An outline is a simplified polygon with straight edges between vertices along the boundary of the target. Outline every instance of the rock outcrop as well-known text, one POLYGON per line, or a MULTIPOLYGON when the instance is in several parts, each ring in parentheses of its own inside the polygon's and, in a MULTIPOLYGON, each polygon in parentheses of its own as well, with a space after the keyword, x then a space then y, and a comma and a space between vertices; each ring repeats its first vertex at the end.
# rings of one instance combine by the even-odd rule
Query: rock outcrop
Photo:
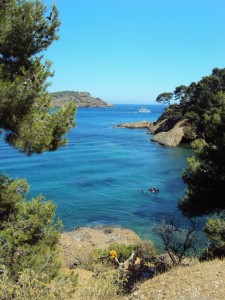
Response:
POLYGON ((89 92, 85 92, 65 91, 61 91, 63 92, 59 92, 51 93, 53 99, 53 103, 54 107, 58 108, 61 107, 70 101, 74 101, 77 107, 81 107, 85 108, 90 107, 103 107, 101 108, 108 107, 112 107, 112 105, 104 101, 99 98, 92 97, 89 92))
POLYGON ((163 120, 155 122, 151 122, 149 125, 149 129, 148 127, 149 131, 148 134, 155 134, 159 132, 166 131, 168 131, 166 124, 166 119, 163 119, 163 120))
MULTIPOLYGON (((171 147, 175 147, 179 145, 182 140, 184 139, 185 135, 185 128, 186 120, 182 120, 178 122, 171 130, 167 131, 160 132, 154 135, 154 136, 151 140, 165 146, 171 147)), ((150 130, 151 133, 156 132, 159 127, 153 125, 151 129, 150 130), (154 132, 153 130, 154 127, 154 132)))
POLYGON ((104 249, 108 247, 112 243, 125 243, 129 245, 135 244, 141 241, 140 237, 131 230, 124 228, 117 227, 111 226, 99 226, 97 227, 86 227, 78 228, 74 230, 69 232, 65 232, 61 234, 60 243, 60 248, 64 258, 66 266, 71 266, 78 265, 84 261, 87 260, 90 254, 93 249, 104 249))
POLYGON ((180 143, 185 142, 190 142, 190 141, 195 139, 196 137, 191 129, 190 122, 187 121, 189 120, 184 119, 179 121, 174 125, 170 123, 168 125, 168 120, 166 119, 162 119, 155 122, 151 122, 145 121, 125 123, 118 124, 116 127, 119 128, 142 129, 148 129, 148 134, 152 134, 154 135, 151 140, 152 141, 168 147, 175 147, 179 145, 180 143))
POLYGON ((175 147, 179 145, 181 143, 189 143, 197 138, 197 136, 194 130, 193 129, 192 124, 187 119, 183 119, 179 121, 172 126, 168 124, 168 120, 166 119, 161 119, 156 122, 152 122, 149 127, 149 131, 148 134, 154 134, 153 138, 151 140, 165 146, 170 147, 175 147))
POLYGON ((123 123, 119 124, 115 127, 123 128, 138 129, 138 128, 143 129, 141 128, 146 128, 148 129, 151 123, 147 121, 139 121, 141 122, 137 122, 123 123))

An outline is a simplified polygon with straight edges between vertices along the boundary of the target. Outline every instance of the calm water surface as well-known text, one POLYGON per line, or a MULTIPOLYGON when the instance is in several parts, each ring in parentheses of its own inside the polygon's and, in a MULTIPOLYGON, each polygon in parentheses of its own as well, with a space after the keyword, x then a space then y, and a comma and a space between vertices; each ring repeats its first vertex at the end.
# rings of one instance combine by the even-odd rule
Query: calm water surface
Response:
POLYGON ((176 214, 180 220, 185 222, 176 208, 178 199, 184 192, 185 186, 181 178, 181 172, 186 166, 186 158, 192 154, 188 147, 166 148, 150 141, 151 136, 147 134, 147 129, 126 129, 113 127, 122 122, 130 122, 144 120, 152 121, 156 120, 163 110, 163 106, 153 105, 144 107, 151 108, 151 113, 137 113, 138 106, 132 105, 118 105, 112 108, 94 108, 78 109, 76 118, 77 126, 68 133, 69 142, 68 146, 57 151, 28 157, 13 149, 2 141, 0 141, 0 172, 5 173, 14 178, 26 178, 30 185, 30 196, 37 196, 40 192, 48 199, 52 199, 57 205, 57 214, 63 221, 65 231, 78 226, 91 226, 111 224, 130 228, 143 237, 149 236, 154 239, 151 232, 151 226, 172 214, 176 214), (161 189, 159 193, 154 194, 147 191, 150 186, 155 186, 161 189))

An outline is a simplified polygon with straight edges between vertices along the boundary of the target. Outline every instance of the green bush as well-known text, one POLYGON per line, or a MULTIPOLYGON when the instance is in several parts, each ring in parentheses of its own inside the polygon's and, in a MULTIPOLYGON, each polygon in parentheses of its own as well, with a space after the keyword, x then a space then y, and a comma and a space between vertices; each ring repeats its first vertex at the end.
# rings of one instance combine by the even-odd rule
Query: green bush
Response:
POLYGON ((0 262, 6 266, 11 276, 17 277, 19 273, 25 269, 32 269, 36 272, 42 272, 54 278, 57 274, 60 266, 58 259, 58 243, 60 235, 59 231, 61 228, 61 222, 55 222, 55 211, 56 207, 54 203, 50 201, 46 201, 42 195, 29 201, 26 197, 29 187, 25 179, 15 180, 11 179, 6 176, 0 176, 0 200, 1 204, 0 209, 0 262))
POLYGON ((185 115, 185 118, 191 121, 192 122, 196 123, 200 121, 200 117, 199 116, 196 112, 192 111, 189 112, 188 111, 185 115))
POLYGON ((113 243, 109 245, 103 252, 105 254, 109 253, 111 250, 115 250, 117 254, 117 259, 118 257, 119 262, 122 262, 129 258, 133 251, 134 252, 135 247, 133 246, 135 245, 129 245, 117 243, 113 243))
POLYGON ((153 241, 148 240, 144 240, 135 245, 134 250, 136 256, 140 257, 143 261, 145 263, 152 262, 154 261, 156 256, 158 253, 158 252, 155 246, 152 242, 153 241))
POLYGON ((176 122, 182 119, 183 116, 181 112, 179 111, 175 111, 172 115, 171 117, 172 121, 176 121, 176 122))
POLYGON ((202 260, 206 260, 216 258, 216 257, 220 258, 224 258, 225 256, 225 226, 224 213, 222 216, 221 214, 221 218, 211 219, 208 220, 204 228, 205 233, 206 233, 210 243, 208 248, 205 249, 202 254, 200 259, 202 260))
POLYGON ((195 131, 193 127, 191 126, 185 126, 183 129, 185 138, 188 140, 194 140, 196 138, 195 133, 195 131))

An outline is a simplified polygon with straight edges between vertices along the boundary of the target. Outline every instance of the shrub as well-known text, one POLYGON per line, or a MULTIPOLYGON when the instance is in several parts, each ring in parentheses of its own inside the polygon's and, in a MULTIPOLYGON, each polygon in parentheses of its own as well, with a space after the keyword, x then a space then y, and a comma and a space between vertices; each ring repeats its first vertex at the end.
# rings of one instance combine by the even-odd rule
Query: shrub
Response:
POLYGON ((205 233, 206 233, 210 243, 208 247, 203 252, 200 258, 202 260, 207 260, 212 259, 217 257, 220 258, 224 258, 225 256, 225 225, 224 214, 221 214, 221 218, 209 219, 206 224, 204 228, 205 233))
POLYGON ((192 111, 189 111, 191 112, 187 112, 185 115, 185 118, 195 123, 199 122, 200 121, 200 117, 199 116, 196 112, 192 111))
POLYGON ((171 117, 172 121, 177 122, 182 119, 183 116, 181 112, 179 111, 175 111, 172 115, 171 117))
POLYGON ((106 259, 105 260, 101 260, 99 259, 103 254, 104 256, 106 252, 99 249, 95 249, 91 251, 90 251, 89 255, 82 261, 82 266, 83 268, 93 272, 95 272, 96 268, 96 265, 102 265, 102 268, 104 268, 104 265, 106 270, 108 269, 110 264, 110 260, 106 259), (104 254, 102 253, 104 252, 104 254))
POLYGON ((60 265, 58 258, 58 243, 62 226, 60 220, 55 220, 55 213, 56 205, 50 200, 46 201, 42 195, 32 199, 29 201, 26 197, 29 187, 26 179, 14 180, 5 175, 0 177, 0 262, 6 266, 11 276, 17 277, 18 274, 25 269, 32 269, 36 272, 41 272, 45 273, 53 278, 57 275, 60 265))
POLYGON ((192 257, 197 255, 197 251, 195 245, 197 240, 197 236, 196 231, 197 221, 191 219, 189 220, 190 224, 188 228, 184 229, 180 228, 180 223, 173 217, 170 219, 162 221, 161 226, 156 227, 155 230, 161 239, 163 243, 164 252, 170 257, 171 262, 171 266, 173 265, 175 266, 181 264, 186 257, 192 257))
POLYGON ((59 277, 53 280, 51 280, 49 276, 43 273, 36 273, 30 269, 25 269, 19 273, 18 278, 16 282, 10 279, 9 274, 5 268, 3 273, 0 279, 0 299, 5 300, 32 300, 63 300, 67 300, 74 293, 77 286, 77 276, 72 273, 70 275, 66 276, 59 277))
POLYGON ((113 243, 109 245, 103 252, 105 254, 109 253, 112 249, 116 251, 117 253, 117 257, 120 263, 121 262, 122 262, 129 258, 133 251, 134 252, 135 247, 133 246, 135 245, 130 245, 115 243, 113 243))
POLYGON ((140 257, 143 261, 144 263, 153 262, 155 259, 156 254, 157 256, 157 250, 155 246, 152 241, 148 240, 144 240, 135 245, 134 251, 136 256, 140 257))
POLYGON ((195 139, 196 137, 194 128, 191 126, 186 126, 182 129, 184 130, 184 135, 186 140, 191 141, 195 139))
POLYGON ((89 300, 109 300, 116 299, 119 295, 123 293, 123 285, 125 278, 126 277, 122 277, 120 271, 113 269, 107 269, 101 264, 97 264, 95 268, 95 276, 91 278, 91 279, 88 283, 88 285, 83 288, 81 292, 81 295, 82 299, 89 300))

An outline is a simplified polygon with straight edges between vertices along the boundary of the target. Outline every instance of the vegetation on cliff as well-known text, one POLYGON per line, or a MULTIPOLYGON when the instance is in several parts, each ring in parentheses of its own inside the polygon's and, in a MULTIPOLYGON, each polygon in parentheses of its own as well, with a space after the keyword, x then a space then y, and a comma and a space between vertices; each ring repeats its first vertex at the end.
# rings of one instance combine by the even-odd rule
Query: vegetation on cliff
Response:
POLYGON ((176 87, 173 93, 162 93, 157 98, 158 103, 159 101, 168 103, 173 99, 179 102, 178 104, 173 104, 169 106, 156 122, 159 125, 153 133, 167 132, 173 128, 180 120, 185 120, 184 135, 181 142, 189 142, 199 138, 205 138, 205 133, 208 122, 223 109, 224 102, 223 98, 225 89, 225 69, 214 68, 209 76, 205 76, 197 83, 193 82, 188 86, 183 85, 176 87))
POLYGON ((203 130, 203 138, 197 140, 192 143, 196 155, 188 159, 188 167, 183 174, 183 180, 187 185, 187 189, 184 196, 179 203, 179 207, 185 216, 193 217, 205 215, 213 215, 214 218, 208 220, 204 229, 210 241, 210 244, 203 257, 214 256, 224 257, 225 253, 225 203, 224 199, 225 189, 225 113, 225 94, 221 91, 215 98, 215 106, 209 111, 205 112, 204 117, 203 116, 204 122, 201 127, 203 130))
MULTIPOLYGON (((170 131, 178 123, 185 119, 183 142, 192 141, 191 145, 195 151, 195 156, 188 159, 188 168, 184 171, 182 176, 184 181, 187 185, 187 189, 184 196, 179 203, 179 207, 185 216, 192 217, 197 217, 205 215, 213 215, 216 219, 209 219, 204 229, 210 241, 210 245, 206 250, 204 256, 225 256, 225 204, 224 200, 225 188, 225 159, 224 155, 225 151, 225 69, 214 68, 209 76, 204 77, 197 83, 193 82, 188 86, 183 85, 176 87, 172 97, 180 102, 169 106, 162 115, 157 122, 162 124, 157 128, 157 132, 164 131, 170 131)), ((162 93, 157 97, 157 101, 164 100, 169 98, 171 101, 171 93, 162 93)))

